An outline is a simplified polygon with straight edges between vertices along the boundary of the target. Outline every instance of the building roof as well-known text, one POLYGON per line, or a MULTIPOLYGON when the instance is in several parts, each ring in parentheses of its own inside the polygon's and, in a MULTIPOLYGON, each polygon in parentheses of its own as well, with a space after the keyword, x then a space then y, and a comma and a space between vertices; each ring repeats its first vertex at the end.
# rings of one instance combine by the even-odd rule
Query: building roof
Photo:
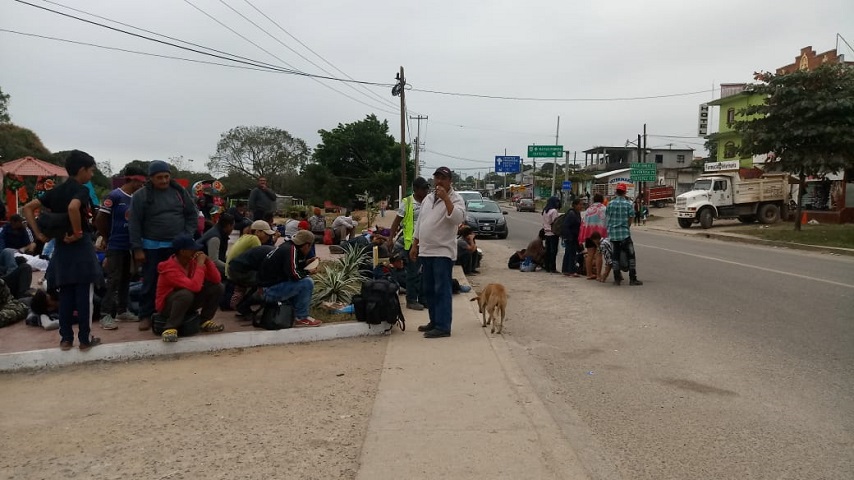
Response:
POLYGON ((597 146, 590 149, 583 151, 583 153, 588 154, 604 154, 608 151, 627 151, 636 150, 636 147, 614 146, 597 146))
POLYGON ((33 157, 24 157, 19 159, 7 162, 0 166, 0 171, 4 175, 9 174, 25 176, 52 176, 67 177, 68 175, 64 168, 51 163, 39 160, 33 157))

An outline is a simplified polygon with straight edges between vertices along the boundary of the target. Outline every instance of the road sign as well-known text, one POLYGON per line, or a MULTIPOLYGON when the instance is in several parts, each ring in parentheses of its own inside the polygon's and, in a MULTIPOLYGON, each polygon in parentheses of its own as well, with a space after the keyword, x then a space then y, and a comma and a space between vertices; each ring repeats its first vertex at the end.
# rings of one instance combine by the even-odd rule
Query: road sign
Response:
POLYGON ((533 158, 548 158, 563 157, 563 145, 528 145, 528 157, 533 158))
POLYGON ((572 184, 572 182, 570 181, 563 181, 562 186, 562 190, 567 191, 571 190, 572 184))
POLYGON ((495 169, 496 173, 519 173, 521 170, 521 157, 517 156, 495 156, 495 169))
POLYGON ((630 179, 637 182, 653 182, 657 181, 657 175, 656 164, 652 163, 632 163, 630 166, 630 179))

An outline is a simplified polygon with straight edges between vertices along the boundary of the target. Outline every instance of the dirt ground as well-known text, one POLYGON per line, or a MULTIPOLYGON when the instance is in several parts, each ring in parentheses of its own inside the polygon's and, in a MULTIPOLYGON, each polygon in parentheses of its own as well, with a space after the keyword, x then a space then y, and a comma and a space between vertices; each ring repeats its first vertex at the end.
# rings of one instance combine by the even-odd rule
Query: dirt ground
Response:
POLYGON ((385 356, 387 337, 368 337, 307 344, 264 347, 113 364, 92 364, 55 370, 0 375, 0 452, 0 477, 7 479, 61 478, 138 479, 257 478, 354 479, 385 356))

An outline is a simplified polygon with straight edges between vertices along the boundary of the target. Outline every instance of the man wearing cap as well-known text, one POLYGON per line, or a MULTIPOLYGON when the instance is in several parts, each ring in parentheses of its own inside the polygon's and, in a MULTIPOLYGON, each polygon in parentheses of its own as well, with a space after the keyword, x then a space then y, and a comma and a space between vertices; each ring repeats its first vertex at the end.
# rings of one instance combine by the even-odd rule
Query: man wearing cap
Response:
POLYGON ((277 233, 272 229, 268 222, 261 220, 256 220, 250 226, 250 233, 240 236, 236 242, 231 247, 228 251, 226 257, 226 277, 230 276, 230 271, 229 267, 231 260, 252 248, 268 244, 270 239, 277 233))
POLYGON ((613 249, 612 264, 614 275, 614 283, 619 286, 623 280, 620 265, 621 252, 625 252, 629 263, 630 286, 639 286, 643 284, 637 277, 636 269, 635 252, 632 240, 630 236, 630 225, 634 214, 632 202, 626 199, 626 185, 621 183, 616 186, 616 197, 607 204, 606 211, 608 236, 613 249))
POLYGON ((457 256, 457 244, 456 240, 458 228, 465 218, 465 205, 462 197, 452 189, 452 171, 447 167, 439 167, 434 173, 434 181, 435 191, 427 195, 423 200, 410 251, 410 261, 420 260, 423 269, 422 286, 428 306, 429 323, 418 327, 424 334, 425 338, 438 338, 450 336, 452 320, 452 269, 457 256))
POLYGON ((151 316, 155 310, 155 297, 158 273, 157 266, 160 262, 167 260, 173 252, 172 240, 182 234, 192 235, 197 229, 198 212, 194 200, 187 190, 171 178, 169 163, 159 160, 150 162, 148 171, 149 179, 132 197, 129 220, 130 245, 137 265, 142 265, 143 285, 141 295, 139 318, 139 330, 147 330, 151 328, 151 316))
POLYGON ((264 289, 264 299, 268 302, 277 302, 292 301, 295 314, 295 326, 303 326, 312 327, 319 326, 322 322, 313 318, 309 314, 309 308, 315 282, 309 277, 310 272, 306 270, 306 266, 312 260, 309 256, 315 237, 310 231, 300 230, 288 241, 283 242, 278 248, 268 254, 262 263, 258 276, 258 282, 264 289))
POLYGON ((172 247, 176 253, 158 265, 158 278, 156 292, 156 311, 165 318, 165 329, 161 335, 163 342, 175 342, 178 338, 178 329, 190 312, 200 309, 200 329, 205 332, 221 332, 225 327, 213 321, 223 290, 220 274, 215 264, 201 251, 203 247, 194 240, 191 235, 183 234, 173 240, 172 247))
POLYGON ((102 318, 100 320, 101 327, 105 329, 114 329, 118 327, 116 320, 131 322, 136 322, 140 319, 128 310, 128 296, 132 265, 132 259, 128 221, 128 216, 132 195, 143 186, 146 180, 146 172, 139 167, 129 166, 124 169, 124 184, 110 192, 100 206, 94 223, 102 240, 106 245, 106 259, 104 265, 106 277, 106 292, 103 297, 101 305, 102 318))
POLYGON ((422 202, 429 192, 429 183, 422 177, 418 177, 412 182, 413 194, 404 198, 391 227, 390 243, 394 242, 402 225, 403 233, 396 245, 404 251, 404 259, 406 271, 406 307, 415 310, 423 310, 421 280, 419 273, 420 267, 419 263, 409 259, 414 236, 415 226, 419 216, 422 202))
POLYGON ((259 177, 257 183, 257 187, 250 192, 248 203, 249 210, 253 213, 253 220, 263 220, 269 215, 274 214, 276 207, 276 194, 267 187, 267 181, 265 177, 259 177))

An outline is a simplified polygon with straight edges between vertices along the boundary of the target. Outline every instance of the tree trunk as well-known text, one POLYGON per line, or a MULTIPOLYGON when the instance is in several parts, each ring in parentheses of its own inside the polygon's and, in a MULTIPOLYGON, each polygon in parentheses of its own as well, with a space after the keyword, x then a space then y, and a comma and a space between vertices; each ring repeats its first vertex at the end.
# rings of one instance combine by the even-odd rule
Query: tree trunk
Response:
POLYGON ((805 174, 802 168, 799 173, 799 188, 797 202, 797 210, 795 222, 795 231, 801 231, 801 223, 803 207, 802 206, 802 200, 804 196, 805 192, 805 174))

